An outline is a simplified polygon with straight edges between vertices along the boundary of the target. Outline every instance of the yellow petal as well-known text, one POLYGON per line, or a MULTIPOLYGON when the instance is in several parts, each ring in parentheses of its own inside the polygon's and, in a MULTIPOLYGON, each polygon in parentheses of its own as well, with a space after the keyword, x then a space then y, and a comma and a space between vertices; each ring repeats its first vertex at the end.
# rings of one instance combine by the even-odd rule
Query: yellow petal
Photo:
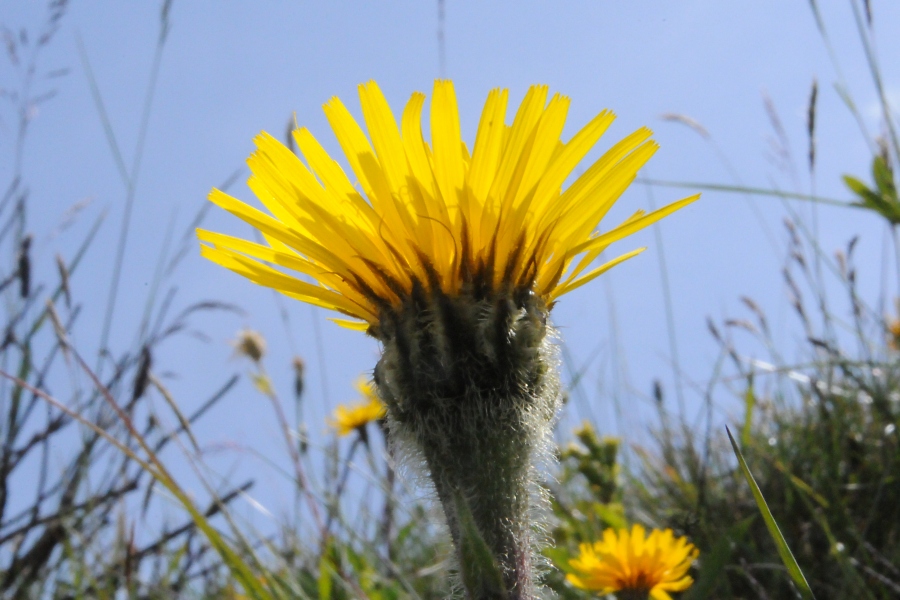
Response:
POLYGON ((335 318, 329 318, 329 320, 344 328, 351 330, 358 331, 367 331, 370 325, 368 322, 343 319, 335 318))
POLYGON ((552 293, 550 297, 554 299, 575 289, 587 283, 617 265, 643 252, 647 247, 643 247, 622 255, 598 267, 587 274, 571 282, 556 288, 552 293))
POLYGON ((444 80, 436 80, 434 87, 431 109, 431 123, 434 167, 434 173, 443 201, 447 208, 451 223, 458 223, 460 209, 467 218, 465 207, 459 204, 464 199, 463 191, 465 176, 465 168, 461 151, 461 137, 456 98, 452 82, 444 80))

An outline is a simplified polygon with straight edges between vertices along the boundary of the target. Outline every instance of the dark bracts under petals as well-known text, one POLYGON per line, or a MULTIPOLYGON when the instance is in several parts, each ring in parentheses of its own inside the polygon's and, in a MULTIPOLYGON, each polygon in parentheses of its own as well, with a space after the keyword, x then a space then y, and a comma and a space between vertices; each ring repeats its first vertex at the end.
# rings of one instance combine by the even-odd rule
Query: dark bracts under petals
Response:
POLYGON ((420 413, 431 405, 456 400, 471 391, 525 399, 540 393, 548 367, 545 361, 548 311, 542 299, 525 291, 514 295, 494 294, 479 298, 466 295, 452 297, 442 293, 428 292, 418 285, 402 309, 383 312, 376 337, 384 344, 384 354, 376 371, 376 383, 403 391, 404 398, 399 398, 394 408, 398 417, 410 410, 420 413), (391 381, 378 380, 389 374, 391 381))

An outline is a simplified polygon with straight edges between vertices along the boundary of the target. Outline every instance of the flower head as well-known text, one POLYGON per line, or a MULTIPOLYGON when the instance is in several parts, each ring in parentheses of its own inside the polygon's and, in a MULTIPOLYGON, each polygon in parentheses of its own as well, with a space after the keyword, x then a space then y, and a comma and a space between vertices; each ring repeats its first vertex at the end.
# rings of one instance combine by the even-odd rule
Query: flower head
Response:
POLYGON ((489 92, 471 151, 462 140, 455 93, 451 81, 437 80, 430 105, 431 144, 424 140, 421 120, 426 95, 415 92, 404 109, 399 125, 375 81, 358 87, 367 134, 337 97, 325 104, 324 111, 354 173, 350 178, 304 127, 292 132, 302 160, 267 132, 256 137, 257 150, 248 160, 252 175, 248 183, 271 216, 214 189, 209 200, 259 229, 268 246, 200 229, 202 255, 254 281, 301 300, 351 316, 339 324, 377 334, 380 319, 426 296, 470 294, 477 298, 497 293, 538 295, 545 306, 642 250, 631 251, 589 271, 588 267, 609 246, 697 199, 695 195, 648 214, 638 211, 621 224, 600 233, 597 225, 658 147, 643 127, 614 145, 564 191, 563 184, 615 118, 611 111, 603 111, 566 142, 560 140, 570 101, 557 93, 548 100, 548 86, 531 86, 510 125, 506 124, 508 91, 497 89, 489 92))
POLYGON ((265 132, 256 137, 257 150, 248 160, 252 175, 247 183, 270 214, 257 210, 216 189, 209 199, 261 231, 266 245, 199 229, 202 255, 260 284, 352 318, 339 324, 366 331, 381 342, 382 352, 373 374, 383 405, 366 386, 367 404, 337 408, 332 424, 342 436, 356 429, 365 441, 365 423, 384 416, 397 455, 423 465, 431 478, 456 548, 460 573, 469 597, 537 597, 540 591, 532 567, 540 540, 533 535, 542 502, 536 465, 544 454, 560 404, 555 345, 551 344, 549 311, 558 298, 643 250, 633 250, 596 267, 590 266, 609 246, 697 199, 695 195, 648 214, 639 210, 621 224, 601 231, 598 225, 657 147, 643 127, 615 144, 567 187, 563 186, 615 117, 603 111, 566 142, 560 140, 570 101, 540 85, 531 87, 508 126, 506 89, 489 92, 471 149, 463 143, 453 83, 438 79, 430 102, 430 144, 423 135, 424 94, 414 92, 398 122, 374 81, 359 87, 365 130, 336 97, 323 107, 352 172, 349 177, 304 127, 292 132, 299 156, 265 132), (474 525, 497 564, 500 576, 463 547, 471 532, 466 523, 474 525))
POLYGON ((655 600, 671 600, 670 592, 679 592, 687 589, 694 581, 686 572, 700 552, 684 537, 675 538, 671 529, 650 531, 649 538, 641 525, 635 524, 630 531, 608 529, 604 531, 603 539, 592 544, 581 544, 579 557, 571 560, 570 565, 578 574, 568 574, 566 579, 578 588, 596 591, 605 594, 616 593, 629 598, 651 598, 655 600))
POLYGON ((259 363, 266 351, 266 342, 264 337, 259 332, 248 329, 243 329, 238 332, 236 339, 231 342, 235 350, 235 355, 242 355, 248 357, 255 363, 259 363))
POLYGON ((336 430, 339 436, 345 436, 363 427, 370 422, 381 419, 385 416, 386 407, 377 396, 372 385, 368 380, 361 378, 354 385, 363 396, 364 402, 348 406, 344 405, 338 406, 329 424, 336 430))

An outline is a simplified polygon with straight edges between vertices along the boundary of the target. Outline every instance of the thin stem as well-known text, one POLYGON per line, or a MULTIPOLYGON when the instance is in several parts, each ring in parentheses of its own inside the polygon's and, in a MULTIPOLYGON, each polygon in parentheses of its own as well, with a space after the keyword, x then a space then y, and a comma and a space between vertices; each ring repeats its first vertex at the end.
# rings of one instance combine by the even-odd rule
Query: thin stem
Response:
POLYGON ((335 489, 335 495, 334 502, 329 508, 321 539, 325 542, 330 536, 331 529, 333 522, 337 515, 341 496, 348 480, 352 460, 361 442, 367 442, 364 438, 364 430, 360 430, 358 435, 352 443, 337 485, 335 489))
POLYGON ((385 482, 386 480, 385 500, 382 514, 382 518, 379 530, 379 534, 384 541, 387 557, 389 561, 393 562, 395 557, 394 546, 392 543, 393 536, 392 535, 396 500, 394 496, 396 473, 393 462, 393 451, 387 443, 387 454, 385 482))
MULTIPOLYGON (((293 464, 297 484, 304 492, 308 500, 309 507, 317 528, 323 533, 322 537, 324 540, 326 529, 324 525, 315 500, 310 494, 308 482, 302 464, 299 453, 293 438, 287 419, 280 401, 273 390, 266 394, 272 404, 293 464)), ((259 365, 259 376, 267 377, 261 365, 259 365)))

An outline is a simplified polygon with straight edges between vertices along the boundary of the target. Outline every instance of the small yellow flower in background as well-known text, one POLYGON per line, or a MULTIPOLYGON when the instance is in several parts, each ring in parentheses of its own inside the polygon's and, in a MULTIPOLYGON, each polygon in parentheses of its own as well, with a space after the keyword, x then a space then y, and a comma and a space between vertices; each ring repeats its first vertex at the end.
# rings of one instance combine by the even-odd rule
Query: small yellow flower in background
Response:
POLYGON ((360 377, 354 382, 354 386, 361 395, 363 399, 370 403, 375 402, 381 402, 377 395, 375 388, 372 381, 365 377, 360 377))
POLYGON ((385 416, 386 408, 377 395, 371 382, 361 377, 354 385, 366 401, 349 406, 343 405, 338 406, 329 425, 334 428, 339 436, 345 436, 363 427, 372 421, 379 420, 385 416))
POLYGON ((687 572, 700 551, 684 537, 675 538, 671 529, 659 530, 654 528, 647 537, 644 527, 635 523, 630 532, 626 529, 618 530, 608 529, 604 531, 603 539, 592 544, 580 544, 580 556, 570 561, 570 565, 578 574, 568 574, 566 579, 576 587, 605 594, 614 593, 622 600, 673 600, 669 593, 685 591, 694 582, 687 572))
POLYGON ((263 336, 259 332, 248 329, 243 329, 237 333, 236 339, 231 342, 236 354, 248 357, 255 363, 259 363, 266 351, 266 342, 263 336))
POLYGON ((889 321, 887 326, 888 334, 888 344, 891 349, 896 350, 900 350, 900 320, 894 319, 889 321))

